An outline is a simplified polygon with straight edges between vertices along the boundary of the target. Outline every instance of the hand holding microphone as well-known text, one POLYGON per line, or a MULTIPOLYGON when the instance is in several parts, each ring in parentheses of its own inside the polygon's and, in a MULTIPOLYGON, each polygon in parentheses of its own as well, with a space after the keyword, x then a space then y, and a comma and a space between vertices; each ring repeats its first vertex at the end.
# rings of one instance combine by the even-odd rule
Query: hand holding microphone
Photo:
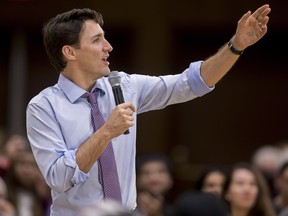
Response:
MULTIPOLYGON (((125 102, 121 86, 121 78, 118 71, 113 71, 109 73, 108 80, 112 88, 113 93, 115 101, 116 106, 120 104, 125 103, 125 102)), ((129 129, 128 129, 123 133, 126 134, 130 134, 129 129)), ((131 110, 134 112, 135 110, 136 109, 131 110)))

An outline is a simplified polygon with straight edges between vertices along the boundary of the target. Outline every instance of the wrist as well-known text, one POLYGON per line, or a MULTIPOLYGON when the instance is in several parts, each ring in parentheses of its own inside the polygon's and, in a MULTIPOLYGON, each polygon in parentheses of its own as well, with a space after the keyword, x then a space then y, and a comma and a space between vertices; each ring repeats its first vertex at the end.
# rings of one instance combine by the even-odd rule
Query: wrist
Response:
POLYGON ((229 48, 231 52, 237 55, 242 55, 244 51, 245 50, 239 50, 233 46, 232 42, 230 41, 232 40, 230 40, 227 45, 228 45, 229 48))
MULTIPOLYGON (((103 126, 98 129, 98 130, 94 133, 99 134, 101 140, 102 141, 105 143, 107 143, 111 141, 112 139, 116 137, 116 135, 115 137, 111 129, 104 124, 103 126)), ((98 140, 99 138, 99 137, 97 138, 98 140)))

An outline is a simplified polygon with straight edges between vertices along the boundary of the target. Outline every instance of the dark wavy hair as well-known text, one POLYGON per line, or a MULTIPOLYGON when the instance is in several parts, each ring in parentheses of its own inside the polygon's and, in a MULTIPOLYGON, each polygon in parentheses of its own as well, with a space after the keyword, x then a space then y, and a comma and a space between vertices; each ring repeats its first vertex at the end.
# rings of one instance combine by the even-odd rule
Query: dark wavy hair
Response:
POLYGON ((82 9, 75 9, 59 14, 51 19, 44 25, 43 30, 43 40, 46 51, 51 64, 56 70, 56 71, 61 72, 65 68, 67 63, 63 57, 62 52, 62 48, 64 45, 68 45, 76 47, 79 47, 81 33, 82 33, 85 27, 84 24, 86 20, 93 20, 101 26, 103 26, 104 22, 101 14, 93 10, 86 8, 82 9))
POLYGON ((209 166, 207 167, 203 170, 195 184, 195 190, 198 191, 202 191, 204 186, 204 184, 206 180, 209 175, 216 172, 221 174, 225 177, 226 175, 225 171, 222 167, 218 166, 209 166))
POLYGON ((164 163, 166 167, 168 172, 172 175, 173 175, 173 166, 171 161, 169 157, 165 155, 160 153, 146 153, 148 154, 144 154, 138 157, 137 156, 136 165, 136 172, 138 176, 140 174, 142 170, 141 170, 146 163, 151 162, 158 161, 164 163))
MULTIPOLYGON (((269 195, 267 183, 266 183, 264 178, 260 171, 252 165, 248 163, 236 163, 230 170, 227 175, 227 177, 223 190, 223 196, 224 200, 226 195, 231 185, 233 176, 236 171, 240 169, 245 169, 251 172, 255 177, 257 185, 259 191, 258 196, 257 196, 255 205, 253 206, 248 215, 249 216, 276 216, 275 212, 272 206, 271 200, 269 195)), ((231 204, 226 200, 229 206, 231 204)))

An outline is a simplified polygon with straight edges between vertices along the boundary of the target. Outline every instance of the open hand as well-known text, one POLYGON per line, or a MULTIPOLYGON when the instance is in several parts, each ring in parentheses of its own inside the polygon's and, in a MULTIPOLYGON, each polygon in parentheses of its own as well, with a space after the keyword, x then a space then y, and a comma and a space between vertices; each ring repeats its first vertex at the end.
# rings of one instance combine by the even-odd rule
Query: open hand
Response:
POLYGON ((268 14, 270 13, 271 9, 268 4, 265 4, 257 9, 252 15, 250 10, 245 14, 242 17, 238 22, 237 28, 234 36, 231 41, 232 41, 233 46, 238 50, 243 50, 248 47, 252 45, 258 41, 266 34, 267 30, 267 24, 269 20, 268 14))

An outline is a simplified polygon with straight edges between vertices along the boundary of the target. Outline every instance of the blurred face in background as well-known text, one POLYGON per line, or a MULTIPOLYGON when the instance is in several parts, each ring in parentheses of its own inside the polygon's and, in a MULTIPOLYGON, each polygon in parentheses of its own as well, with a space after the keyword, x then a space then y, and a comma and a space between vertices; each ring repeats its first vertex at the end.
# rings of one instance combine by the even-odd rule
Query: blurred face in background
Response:
POLYGON ((137 186, 140 191, 142 190, 147 191, 151 193, 156 195, 160 194, 164 194, 166 192, 172 187, 173 181, 168 169, 165 164, 161 161, 149 161, 151 162, 146 162, 142 167, 137 178, 137 186))
POLYGON ((251 171, 244 168, 240 168, 235 170, 232 176, 231 184, 229 185, 227 193, 225 194, 225 198, 230 204, 231 209, 245 210, 248 211, 255 205, 259 191, 257 181, 255 176, 251 171))
POLYGON ((20 152, 25 151, 28 147, 28 143, 27 139, 19 135, 13 135, 7 142, 5 145, 5 152, 8 158, 13 160, 17 158, 17 154, 20 152))
POLYGON ((21 152, 20 154, 19 152, 17 159, 15 159, 14 164, 14 168, 15 176, 21 184, 22 186, 27 187, 31 187, 34 185, 35 181, 37 178, 39 170, 37 166, 36 162, 32 153, 33 152, 21 152))
POLYGON ((218 171, 214 171, 210 173, 206 176, 206 177, 203 184, 202 191, 205 192, 212 193, 220 196, 222 194, 224 182, 225 180, 225 175, 218 171))
POLYGON ((288 166, 284 171, 278 178, 278 182, 279 192, 280 190, 281 195, 285 201, 286 203, 288 200, 288 166))

